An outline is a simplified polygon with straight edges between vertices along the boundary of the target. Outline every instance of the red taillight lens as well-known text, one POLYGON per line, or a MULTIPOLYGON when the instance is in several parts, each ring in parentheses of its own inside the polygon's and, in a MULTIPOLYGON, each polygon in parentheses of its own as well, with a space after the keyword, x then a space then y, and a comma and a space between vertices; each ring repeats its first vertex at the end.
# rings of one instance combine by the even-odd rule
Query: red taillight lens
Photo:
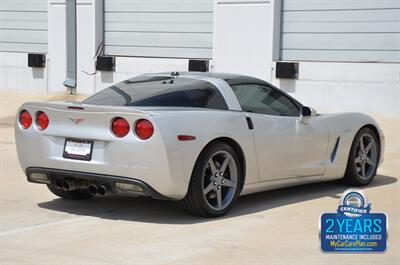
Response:
POLYGON ((135 129, 136 134, 140 139, 145 140, 149 139, 153 134, 154 132, 154 128, 151 122, 145 119, 141 119, 136 122, 135 129))
POLYGON ((23 109, 20 113, 19 118, 19 122, 22 128, 26 129, 30 127, 32 123, 32 117, 28 111, 24 110, 23 109))
POLYGON ((196 140, 196 137, 195 136, 187 135, 178 135, 177 137, 179 141, 189 141, 196 140))
POLYGON ((113 133, 116 137, 121 138, 125 136, 129 133, 130 129, 130 126, 128 122, 123 118, 119 117, 112 119, 111 129, 113 133))
POLYGON ((48 127, 49 123, 49 119, 48 117, 44 112, 40 111, 36 113, 36 125, 39 130, 44 130, 48 127))

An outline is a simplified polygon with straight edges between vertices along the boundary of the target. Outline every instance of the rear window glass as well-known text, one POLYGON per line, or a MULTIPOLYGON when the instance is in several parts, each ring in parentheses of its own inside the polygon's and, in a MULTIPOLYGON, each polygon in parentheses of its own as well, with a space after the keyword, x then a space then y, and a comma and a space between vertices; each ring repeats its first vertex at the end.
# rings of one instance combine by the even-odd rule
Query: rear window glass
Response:
POLYGON ((140 76, 135 78, 123 81, 105 89, 97 93, 84 101, 85 104, 100 105, 129 106, 160 106, 183 107, 192 107, 228 110, 227 105, 222 95, 216 87, 207 81, 192 79, 181 77, 176 78, 159 76, 140 76))

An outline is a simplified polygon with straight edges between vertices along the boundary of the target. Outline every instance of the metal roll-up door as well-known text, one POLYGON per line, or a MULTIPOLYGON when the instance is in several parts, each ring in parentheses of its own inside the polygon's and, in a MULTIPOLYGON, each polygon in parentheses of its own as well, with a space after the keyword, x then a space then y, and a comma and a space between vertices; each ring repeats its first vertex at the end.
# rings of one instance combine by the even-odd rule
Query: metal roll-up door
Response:
POLYGON ((182 58, 212 58, 212 30, 213 0, 105 0, 105 5, 104 9, 105 13, 105 32, 104 36, 105 50, 105 55, 122 56, 155 57, 182 58))
POLYGON ((282 11, 281 60, 308 61, 345 61, 368 62, 400 62, 400 0, 283 0, 282 11))
POLYGON ((0 0, 0 51, 13 52, 47 53, 47 0, 0 0))

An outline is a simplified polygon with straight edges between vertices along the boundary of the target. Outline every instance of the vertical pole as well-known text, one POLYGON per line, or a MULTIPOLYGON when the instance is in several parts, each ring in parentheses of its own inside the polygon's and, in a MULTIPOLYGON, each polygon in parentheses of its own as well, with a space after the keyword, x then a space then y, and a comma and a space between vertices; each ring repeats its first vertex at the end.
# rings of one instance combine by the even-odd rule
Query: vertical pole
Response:
POLYGON ((281 53, 282 23, 282 19, 283 1, 285 0, 276 0, 274 1, 273 22, 273 49, 272 51, 273 55, 272 57, 273 61, 277 61, 281 60, 281 53))
POLYGON ((77 80, 77 52, 76 29, 76 0, 66 0, 66 40, 67 44, 66 51, 66 79, 63 84, 66 86, 70 93, 73 94, 76 92, 77 80))

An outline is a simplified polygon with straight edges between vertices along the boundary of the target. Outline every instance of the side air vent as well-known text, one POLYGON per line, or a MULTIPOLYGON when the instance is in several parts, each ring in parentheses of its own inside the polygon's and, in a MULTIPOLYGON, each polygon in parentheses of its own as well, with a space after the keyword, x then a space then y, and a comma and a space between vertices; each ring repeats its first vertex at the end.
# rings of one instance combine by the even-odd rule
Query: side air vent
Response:
POLYGON ((334 162, 336 155, 338 147, 340 141, 340 137, 338 137, 336 141, 335 145, 332 151, 331 156, 330 158, 331 162, 334 162))

